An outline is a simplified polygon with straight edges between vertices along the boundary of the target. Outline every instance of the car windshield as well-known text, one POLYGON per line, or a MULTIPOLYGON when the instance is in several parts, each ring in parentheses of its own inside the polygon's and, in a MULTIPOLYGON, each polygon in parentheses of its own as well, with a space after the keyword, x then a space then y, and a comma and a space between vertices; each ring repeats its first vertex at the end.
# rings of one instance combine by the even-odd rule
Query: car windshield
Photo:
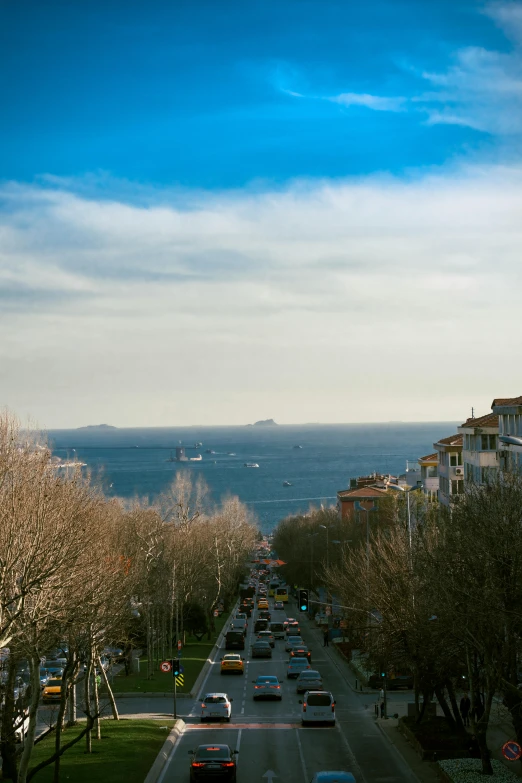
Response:
POLYGON ((219 695, 213 695, 211 696, 206 696, 204 700, 205 702, 206 703, 225 703, 227 699, 223 696, 219 695))
POLYGON ((256 682, 261 684, 266 683, 270 684, 274 683, 278 683, 278 678, 275 676, 258 676, 256 682))
POLYGON ((265 641, 256 641, 253 646, 255 647, 262 648, 269 647, 269 643, 265 641))
POLYGON ((330 694, 309 694, 307 701, 309 706, 331 706, 331 699, 330 694))
POLYGON ((236 661, 241 660, 241 657, 238 655, 226 655, 225 658, 225 660, 230 661, 236 661))
POLYGON ((304 658, 295 658, 297 659, 291 661, 290 664, 291 667, 302 667, 307 668, 308 666, 308 662, 306 657, 302 657, 304 658))
POLYGON ((230 753, 228 748, 224 747, 208 746, 209 747, 198 748, 196 752, 196 759, 200 760, 211 759, 223 759, 225 760, 230 758, 230 753))

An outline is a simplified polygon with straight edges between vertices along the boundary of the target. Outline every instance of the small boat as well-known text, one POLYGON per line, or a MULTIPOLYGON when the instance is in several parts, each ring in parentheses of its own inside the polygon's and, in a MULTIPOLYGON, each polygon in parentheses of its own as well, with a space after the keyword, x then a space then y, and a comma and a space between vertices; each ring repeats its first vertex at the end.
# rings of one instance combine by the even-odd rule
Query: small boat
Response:
POLYGON ((195 444, 195 448, 198 448, 203 446, 202 442, 196 442, 195 444))
POLYGON ((292 484, 288 481, 284 481, 283 484, 283 486, 288 487, 288 486, 292 486, 292 484))
POLYGON ((293 448, 296 449, 301 449, 304 447, 301 445, 294 445, 293 448))
POLYGON ((259 468, 259 464, 255 463, 244 463, 244 465, 243 466, 247 468, 259 468))
POLYGON ((232 452, 227 452, 227 455, 230 456, 236 456, 236 454, 232 452))
POLYGON ((190 458, 189 457, 189 461, 202 461, 202 456, 203 455, 199 454, 194 457, 190 458))

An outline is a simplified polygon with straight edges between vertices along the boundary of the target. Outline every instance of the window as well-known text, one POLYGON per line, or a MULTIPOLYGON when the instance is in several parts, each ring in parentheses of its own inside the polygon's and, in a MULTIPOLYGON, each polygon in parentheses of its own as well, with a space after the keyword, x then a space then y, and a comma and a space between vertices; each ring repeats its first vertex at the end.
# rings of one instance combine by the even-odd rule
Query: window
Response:
POLYGON ((492 450, 496 450, 497 446, 497 435, 481 435, 481 451, 492 450))
POLYGON ((463 494, 464 490, 464 481, 462 480, 451 480, 451 494, 454 495, 463 494))
POLYGON ((330 694, 322 694, 316 693, 318 694, 309 694, 308 699, 308 706, 331 706, 331 698, 330 694))
POLYGON ((450 459, 450 463, 449 463, 451 467, 461 466, 462 464, 462 453, 460 452, 458 453, 450 453, 449 457, 450 459))

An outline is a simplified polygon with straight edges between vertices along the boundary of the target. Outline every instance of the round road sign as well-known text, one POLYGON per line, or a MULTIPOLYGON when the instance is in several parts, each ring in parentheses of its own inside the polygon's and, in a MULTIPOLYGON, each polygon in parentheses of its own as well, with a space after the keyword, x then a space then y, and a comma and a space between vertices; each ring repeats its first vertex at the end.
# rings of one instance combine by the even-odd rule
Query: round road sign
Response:
POLYGON ((160 664, 160 668, 161 672, 165 673, 169 673, 172 669, 172 665, 171 665, 170 661, 164 661, 160 664))
POLYGON ((510 761, 515 761, 521 758, 522 754, 522 748, 520 744, 514 741, 509 741, 504 744, 502 748, 502 752, 505 758, 510 761))
POLYGON ((177 645, 177 649, 180 650, 181 650, 182 646, 182 641, 180 640, 178 640, 177 645))

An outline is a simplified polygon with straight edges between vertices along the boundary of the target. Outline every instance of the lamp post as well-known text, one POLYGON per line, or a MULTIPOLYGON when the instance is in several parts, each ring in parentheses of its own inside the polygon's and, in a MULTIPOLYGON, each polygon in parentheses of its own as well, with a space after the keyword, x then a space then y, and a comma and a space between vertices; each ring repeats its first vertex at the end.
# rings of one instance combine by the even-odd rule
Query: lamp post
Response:
POLYGON ((310 540, 310 555, 311 553, 310 562, 310 589, 313 589, 313 563, 314 559, 313 540, 318 534, 314 533, 307 536, 310 540))
POLYGON ((326 535, 327 539, 326 544, 327 544, 326 549, 326 558, 327 572, 329 569, 329 527, 321 524, 319 527, 326 530, 326 535))

